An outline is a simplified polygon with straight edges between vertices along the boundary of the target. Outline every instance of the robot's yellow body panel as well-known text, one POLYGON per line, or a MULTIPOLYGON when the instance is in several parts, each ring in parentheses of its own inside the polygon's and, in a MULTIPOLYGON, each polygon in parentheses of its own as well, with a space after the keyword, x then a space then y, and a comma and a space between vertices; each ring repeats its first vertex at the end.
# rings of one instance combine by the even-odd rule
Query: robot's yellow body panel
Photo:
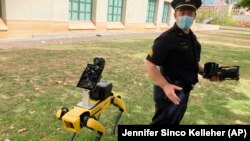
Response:
POLYGON ((105 134, 105 129, 103 125, 98 121, 98 117, 112 104, 118 107, 121 113, 124 111, 125 111, 125 105, 123 101, 121 100, 120 96, 111 96, 102 101, 99 101, 91 100, 90 104, 96 104, 91 107, 91 108, 76 106, 71 110, 65 112, 64 113, 62 109, 58 110, 56 117, 61 120, 66 130, 76 133, 80 132, 81 128, 85 127, 96 131, 102 135, 104 132, 105 134))
POLYGON ((105 132, 105 128, 104 127, 101 123, 96 120, 92 118, 89 118, 87 122, 87 127, 90 127, 88 128, 93 127, 95 128, 93 129, 99 132, 104 133, 105 132))
POLYGON ((84 108, 76 107, 73 108, 73 109, 68 112, 62 117, 62 121, 63 123, 65 128, 70 131, 75 132, 79 132, 81 128, 80 125, 80 117, 83 113, 88 112, 88 110, 84 108))
POLYGON ((115 104, 116 105, 124 111, 126 111, 126 108, 125 103, 120 99, 122 98, 115 98, 113 102, 113 104, 115 104))

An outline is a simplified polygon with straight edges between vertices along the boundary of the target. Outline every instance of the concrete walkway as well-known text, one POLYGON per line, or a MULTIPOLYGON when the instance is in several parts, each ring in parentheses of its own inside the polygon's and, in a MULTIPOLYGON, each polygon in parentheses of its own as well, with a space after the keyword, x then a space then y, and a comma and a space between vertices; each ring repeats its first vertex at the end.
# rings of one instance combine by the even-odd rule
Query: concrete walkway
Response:
POLYGON ((50 34, 38 35, 34 35, 30 38, 4 38, 0 39, 0 49, 9 48, 23 47, 24 48, 29 47, 33 47, 46 45, 59 44, 64 44, 80 42, 87 41, 92 41, 109 40, 125 38, 130 38, 144 36, 156 36, 160 34, 160 32, 137 33, 133 32, 110 32, 106 33, 88 33, 68 34, 50 34))
POLYGON ((219 29, 226 30, 231 30, 244 31, 250 31, 250 28, 241 27, 237 27, 225 26, 220 26, 219 29))

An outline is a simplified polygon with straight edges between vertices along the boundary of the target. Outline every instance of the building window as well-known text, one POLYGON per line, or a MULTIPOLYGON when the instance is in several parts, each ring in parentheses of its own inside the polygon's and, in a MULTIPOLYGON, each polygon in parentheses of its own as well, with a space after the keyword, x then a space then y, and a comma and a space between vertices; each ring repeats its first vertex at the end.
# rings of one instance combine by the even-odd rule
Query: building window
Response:
POLYGON ((168 2, 164 2, 163 11, 162 19, 162 23, 168 23, 169 22, 169 18, 170 4, 168 2))
POLYGON ((108 19, 106 19, 110 22, 121 22, 122 14, 122 6, 123 0, 109 0, 108 5, 108 19))
POLYGON ((147 16, 146 22, 149 23, 153 23, 154 21, 155 10, 156 0, 148 0, 148 3, 147 16))
POLYGON ((69 16, 70 20, 79 20, 90 21, 92 17, 92 0, 69 0, 70 4, 69 11, 69 16))

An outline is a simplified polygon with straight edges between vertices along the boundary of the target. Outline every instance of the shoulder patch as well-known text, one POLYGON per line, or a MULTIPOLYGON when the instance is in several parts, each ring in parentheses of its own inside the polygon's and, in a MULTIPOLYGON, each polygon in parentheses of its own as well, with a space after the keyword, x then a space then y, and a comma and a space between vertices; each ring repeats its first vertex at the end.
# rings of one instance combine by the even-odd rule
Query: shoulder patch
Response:
POLYGON ((148 54, 151 58, 153 55, 153 49, 151 48, 148 53, 148 54))

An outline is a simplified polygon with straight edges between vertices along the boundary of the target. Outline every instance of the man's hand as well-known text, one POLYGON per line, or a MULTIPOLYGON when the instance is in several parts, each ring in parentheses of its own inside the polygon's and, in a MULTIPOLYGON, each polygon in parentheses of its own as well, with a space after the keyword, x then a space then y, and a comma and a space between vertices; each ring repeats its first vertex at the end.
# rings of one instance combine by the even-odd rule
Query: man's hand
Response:
POLYGON ((223 80, 217 75, 213 76, 208 80, 215 82, 213 81, 218 81, 222 82, 223 80))
POLYGON ((170 101, 171 101, 176 105, 178 105, 180 102, 180 98, 176 95, 175 91, 178 90, 182 90, 182 88, 178 86, 170 84, 165 84, 167 85, 164 85, 163 89, 165 93, 165 94, 170 101))

